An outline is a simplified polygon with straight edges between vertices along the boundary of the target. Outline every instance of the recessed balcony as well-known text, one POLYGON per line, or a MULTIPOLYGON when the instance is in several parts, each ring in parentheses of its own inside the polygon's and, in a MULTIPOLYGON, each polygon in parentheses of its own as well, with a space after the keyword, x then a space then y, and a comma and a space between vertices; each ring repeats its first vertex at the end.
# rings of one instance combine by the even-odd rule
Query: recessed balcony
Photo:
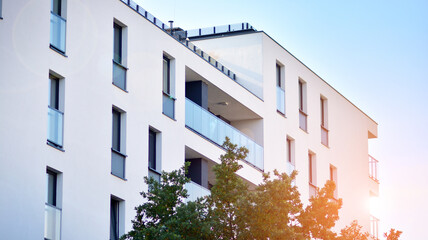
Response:
POLYGON ((60 111, 50 107, 48 107, 48 136, 47 140, 57 146, 62 147, 63 145, 63 116, 64 114, 60 111))
POLYGON ((369 155, 368 154, 369 162, 369 177, 376 182, 379 183, 378 174, 378 160, 369 155))

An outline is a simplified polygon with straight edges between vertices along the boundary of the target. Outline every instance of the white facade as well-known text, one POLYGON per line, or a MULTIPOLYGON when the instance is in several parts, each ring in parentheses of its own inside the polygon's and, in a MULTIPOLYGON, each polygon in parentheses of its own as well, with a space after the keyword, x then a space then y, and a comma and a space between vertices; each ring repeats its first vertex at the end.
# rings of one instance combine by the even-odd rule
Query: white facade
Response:
MULTIPOLYGON (((368 150, 368 138, 377 138, 377 124, 343 96, 262 31, 247 30, 242 32, 232 31, 224 34, 203 38, 195 38, 192 42, 210 56, 207 60, 196 53, 164 31, 160 23, 131 2, 131 8, 120 0, 62 1, 60 12, 52 17, 51 1, 18 0, 1 2, 0 37, 0 219, 0 233, 6 239, 43 239, 49 220, 45 223, 45 205, 48 190, 46 176, 47 168, 56 175, 56 208, 60 213, 60 239, 108 239, 110 233, 111 199, 119 201, 118 229, 121 234, 131 229, 136 206, 143 202, 139 192, 148 188, 142 179, 149 174, 149 128, 156 133, 156 170, 170 171, 181 167, 186 159, 204 158, 207 169, 219 162, 218 157, 224 152, 211 137, 224 136, 220 129, 230 129, 228 124, 219 127, 220 121, 212 116, 219 115, 237 130, 241 142, 253 147, 253 157, 250 164, 243 162, 239 175, 251 184, 259 184, 262 179, 262 172, 285 171, 295 168, 299 172, 296 183, 300 190, 302 199, 306 204, 310 193, 308 153, 312 154, 313 162, 312 183, 321 188, 329 178, 331 166, 338 184, 337 196, 344 199, 337 228, 342 228, 356 218, 366 231, 370 231, 369 197, 378 194, 378 183, 369 177, 368 150), (112 108, 120 112, 120 152, 126 155, 124 179, 112 175, 112 108), (126 69, 126 92, 112 83, 113 60, 114 44, 113 22, 122 28, 121 63, 126 69), (186 96, 186 84, 200 80, 207 89, 207 107, 214 115, 195 107, 192 112, 186 96), (61 147, 52 143, 52 136, 47 134, 53 123, 48 121, 48 105, 63 113, 63 136, 54 131, 55 138, 62 140, 61 147), (276 64, 281 68, 281 87, 285 93, 285 114, 277 111, 276 64), (165 100, 163 92, 163 57, 169 58, 170 76, 169 100, 165 100), (299 128, 299 81, 303 83, 302 109, 307 115, 307 131, 299 128), (328 131, 328 145, 321 144, 321 110, 320 98, 324 99, 324 125, 328 131), (52 93, 52 79, 59 78, 57 108, 51 106, 52 93), (174 116, 169 117, 163 114, 163 101, 174 104, 174 116), (219 70, 211 58, 215 59, 234 73, 229 76, 219 70), (291 156, 294 167, 288 164, 287 138, 291 140, 291 156), (50 34, 58 29, 65 37, 65 44, 58 35, 50 39, 50 34), (190 118, 196 111, 210 119, 190 118)), ((209 169, 204 181, 212 184, 213 176, 209 169)))

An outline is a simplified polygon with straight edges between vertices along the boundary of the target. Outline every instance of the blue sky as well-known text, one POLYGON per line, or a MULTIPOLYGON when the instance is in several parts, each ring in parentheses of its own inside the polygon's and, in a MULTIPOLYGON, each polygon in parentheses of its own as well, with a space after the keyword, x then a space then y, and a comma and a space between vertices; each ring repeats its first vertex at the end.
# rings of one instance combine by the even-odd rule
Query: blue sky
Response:
POLYGON ((426 216, 428 209, 426 202, 428 195, 428 158, 425 152, 428 148, 428 58, 428 0, 409 0, 405 1, 385 0, 334 1, 330 0, 235 1, 157 0, 136 0, 142 7, 166 23, 170 20, 175 20, 174 24, 184 29, 190 29, 242 22, 249 22, 258 30, 264 31, 375 120, 379 123, 379 139, 370 140, 370 154, 380 161, 379 169, 381 203, 379 209, 381 221, 381 233, 390 228, 397 228, 403 231, 402 239, 419 239, 426 235, 424 229, 426 216))

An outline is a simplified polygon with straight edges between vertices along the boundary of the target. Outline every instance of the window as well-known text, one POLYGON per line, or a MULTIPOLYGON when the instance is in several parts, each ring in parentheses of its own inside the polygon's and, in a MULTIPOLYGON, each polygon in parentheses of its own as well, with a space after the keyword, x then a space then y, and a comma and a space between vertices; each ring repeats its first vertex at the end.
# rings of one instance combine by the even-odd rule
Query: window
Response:
POLYGON ((276 65, 276 77, 277 105, 277 111, 281 113, 281 114, 285 114, 285 93, 284 89, 285 85, 284 72, 284 66, 277 62, 276 65))
POLYGON ((163 58, 163 79, 162 83, 163 99, 163 114, 173 119, 175 118, 175 105, 174 107, 175 103, 173 84, 173 66, 174 62, 173 59, 168 56, 164 55, 163 58))
POLYGON ((65 17, 66 13, 66 0, 51 0, 51 7, 50 30, 50 47, 55 50, 63 54, 65 53, 66 31, 66 21, 65 17))
POLYGON ((125 113, 121 112, 117 109, 113 108, 112 113, 112 154, 111 173, 114 175, 123 179, 125 178, 125 160, 126 156, 124 152, 125 152, 124 135, 125 121, 125 113))
POLYGON ((62 79, 53 73, 49 73, 49 94, 48 117, 48 136, 47 140, 49 145, 59 148, 63 148, 63 118, 64 100, 63 96, 64 94, 63 83, 63 79, 62 79))
POLYGON ((320 108, 321 126, 321 143, 326 146, 330 145, 329 144, 328 139, 328 130, 327 125, 328 121, 327 110, 327 100, 325 97, 321 96, 320 99, 320 108))
POLYGON ((299 127, 303 130, 307 132, 307 122, 306 103, 306 83, 302 80, 300 78, 298 83, 299 89, 299 127))
POLYGON ((332 165, 330 165, 330 180, 334 182, 336 187, 334 193, 334 198, 337 199, 338 197, 338 189, 337 172, 337 168, 332 165))
POLYGON ((287 174, 290 175, 291 175, 292 171, 295 170, 294 164, 295 166, 294 153, 294 139, 291 139, 293 138, 287 136, 286 142, 287 154, 287 174))
POLYGON ((126 90, 126 72, 127 70, 125 61, 126 59, 125 54, 126 56, 126 33, 127 33, 125 25, 119 23, 115 21, 113 25, 113 80, 113 84, 123 90, 126 90))
POLYGON ((113 196, 111 196, 110 205, 110 240, 119 240, 120 236, 123 234, 124 220, 124 201, 117 198, 113 196))
POLYGON ((0 19, 4 19, 2 17, 2 0, 0 0, 0 19))
POLYGON ((160 165, 161 162, 159 161, 160 159, 160 133, 152 129, 149 129, 149 144, 148 148, 149 156, 148 169, 149 167, 149 177, 152 177, 157 180, 160 181, 160 173, 159 173, 161 168, 160 165))
POLYGON ((316 163, 315 154, 311 152, 309 152, 308 155, 309 174, 309 196, 312 197, 316 196, 317 192, 316 181, 316 163))
POLYGON ((45 217, 44 239, 56 240, 60 240, 61 218, 61 214, 62 210, 59 208, 60 202, 60 193, 59 195, 60 184, 58 184, 59 174, 53 171, 48 169, 46 172, 46 185, 47 183, 46 192, 45 217))

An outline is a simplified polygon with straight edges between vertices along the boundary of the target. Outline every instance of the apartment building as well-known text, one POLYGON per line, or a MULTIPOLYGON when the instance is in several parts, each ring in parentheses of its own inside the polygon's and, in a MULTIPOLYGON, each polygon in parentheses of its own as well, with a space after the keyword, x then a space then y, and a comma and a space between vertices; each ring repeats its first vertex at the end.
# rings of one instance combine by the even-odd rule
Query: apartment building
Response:
POLYGON ((209 194, 209 189, 215 180, 211 167, 219 163, 219 157, 224 151, 220 146, 227 135, 233 143, 249 148, 250 153, 238 174, 252 187, 262 181, 262 172, 283 171, 290 172, 295 169, 299 172, 296 181, 304 204, 329 178, 337 183, 336 197, 343 200, 338 229, 357 219, 364 229, 376 236, 377 220, 369 213, 369 199, 378 195, 377 161, 368 155, 368 139, 377 138, 377 123, 359 109, 263 31, 258 31, 247 23, 189 30, 170 27, 130 0, 66 1, 0 0, 0 133, 0 233, 6 239, 116 239, 131 228, 136 206, 143 202, 139 192, 147 189, 143 179, 146 175, 158 178, 161 172, 177 169, 187 161, 191 162, 190 174, 192 182, 186 186, 192 198, 209 194))

